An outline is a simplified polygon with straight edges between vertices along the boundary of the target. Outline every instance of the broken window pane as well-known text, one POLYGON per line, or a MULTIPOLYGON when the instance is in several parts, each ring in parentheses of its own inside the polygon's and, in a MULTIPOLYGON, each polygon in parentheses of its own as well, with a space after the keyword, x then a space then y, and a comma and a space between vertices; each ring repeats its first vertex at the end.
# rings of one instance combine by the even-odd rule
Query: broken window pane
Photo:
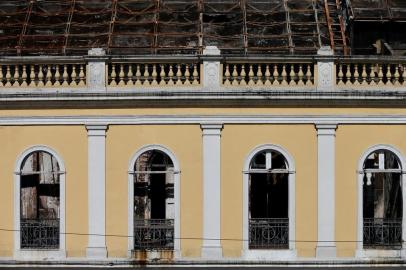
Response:
POLYGON ((20 210, 21 244, 21 248, 55 249, 59 247, 59 229, 60 207, 60 177, 61 171, 58 163, 54 156, 49 153, 42 151, 35 151, 26 157, 21 167, 20 176, 20 210))
POLYGON ((364 163, 363 192, 363 207, 364 229, 364 248, 401 248, 402 222, 403 211, 402 206, 402 191, 401 184, 402 178, 400 162, 397 156, 391 152, 386 150, 380 150, 374 152, 368 156, 364 163))
POLYGON ((140 155, 135 164, 134 171, 134 221, 135 249, 173 249, 175 208, 174 197, 174 167, 172 161, 169 156, 162 152, 157 150, 151 150, 140 155))
POLYGON ((249 248, 254 249, 279 248, 288 248, 289 233, 288 198, 288 193, 289 175, 287 161, 282 154, 276 151, 266 150, 255 155, 250 164, 249 181, 249 248))

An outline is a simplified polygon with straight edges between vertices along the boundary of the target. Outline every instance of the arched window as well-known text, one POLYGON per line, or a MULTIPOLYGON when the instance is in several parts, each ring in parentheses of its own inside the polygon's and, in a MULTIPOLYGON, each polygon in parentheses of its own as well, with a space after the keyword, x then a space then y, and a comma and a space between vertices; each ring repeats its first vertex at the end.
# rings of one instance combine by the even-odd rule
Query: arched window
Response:
POLYGON ((402 227, 403 207, 402 184, 402 166, 399 157, 391 151, 386 149, 378 149, 368 154, 363 163, 362 173, 363 213, 363 249, 402 249, 402 227))
POLYGON ((285 156, 276 150, 267 149, 259 152, 252 158, 249 167, 248 175, 249 195, 249 240, 249 249, 289 249, 289 166, 285 156))
POLYGON ((60 191, 61 175, 63 173, 57 160, 51 153, 40 150, 31 152, 25 156, 19 169, 19 193, 20 207, 19 211, 20 221, 20 249, 60 249, 60 219, 61 215, 60 196, 60 191))
POLYGON ((174 182, 175 182, 174 173, 174 164, 170 157, 162 151, 154 149, 143 152, 136 160, 133 170, 133 185, 134 190, 133 194, 134 240, 134 250, 148 250, 153 249, 157 250, 161 249, 170 250, 174 250, 174 233, 175 229, 174 225, 175 219, 174 182))

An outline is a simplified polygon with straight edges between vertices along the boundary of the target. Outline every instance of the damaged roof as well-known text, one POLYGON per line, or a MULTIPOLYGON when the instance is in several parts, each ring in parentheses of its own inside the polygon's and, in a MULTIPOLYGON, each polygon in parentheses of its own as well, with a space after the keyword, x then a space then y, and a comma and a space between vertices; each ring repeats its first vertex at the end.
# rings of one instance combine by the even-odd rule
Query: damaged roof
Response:
MULTIPOLYGON (((387 3, 388 0, 356 0, 344 2, 337 0, 119 0, 9 0, 0 2, 0 55, 85 55, 90 48, 104 48, 108 54, 117 55, 160 54, 202 54, 204 46, 217 45, 224 54, 314 54, 321 46, 330 45, 337 54, 347 54, 349 41, 346 32, 345 16, 343 11, 347 5, 354 5, 351 11, 352 17, 361 18, 365 7, 370 7, 377 2, 387 3)), ((391 7, 378 12, 390 18, 401 12, 396 11, 398 7, 406 9, 401 0, 393 1, 391 7)))

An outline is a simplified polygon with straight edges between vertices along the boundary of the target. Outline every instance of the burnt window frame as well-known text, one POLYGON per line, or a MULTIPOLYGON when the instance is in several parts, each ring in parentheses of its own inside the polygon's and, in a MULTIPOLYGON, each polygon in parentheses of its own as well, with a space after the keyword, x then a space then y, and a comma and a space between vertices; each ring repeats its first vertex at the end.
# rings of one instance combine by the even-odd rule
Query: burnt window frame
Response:
POLYGON ((45 145, 35 145, 24 150, 18 157, 15 164, 14 175, 14 253, 14 257, 17 258, 59 258, 61 259, 66 258, 66 248, 65 225, 66 220, 65 213, 65 207, 66 189, 65 185, 66 181, 66 172, 64 160, 63 160, 58 152, 51 148, 45 145), (47 249, 39 248, 21 248, 21 189, 21 176, 22 167, 29 156, 36 152, 44 152, 52 156, 57 162, 59 169, 57 173, 59 174, 59 243, 58 248, 51 248, 47 249))
POLYGON ((296 198, 295 193, 295 177, 296 173, 294 160, 291 154, 283 147, 275 144, 264 144, 256 147, 251 151, 245 159, 243 169, 243 257, 249 259, 257 258, 266 259, 276 259, 282 257, 293 259, 297 257, 295 241, 296 237, 295 232, 295 202, 296 198), (261 152, 266 150, 280 153, 285 159, 287 166, 286 171, 288 174, 288 212, 289 226, 288 247, 285 249, 250 249, 249 246, 249 175, 252 171, 250 168, 251 162, 256 155, 261 152))
POLYGON ((128 166, 128 228, 128 247, 129 255, 139 251, 154 252, 158 250, 156 249, 135 250, 134 247, 135 242, 134 237, 134 175, 137 171, 134 171, 135 165, 139 157, 146 152, 151 151, 159 151, 167 155, 172 162, 173 166, 174 185, 173 189, 174 197, 174 217, 173 221, 174 235, 174 244, 172 249, 166 250, 173 253, 174 258, 180 258, 180 172, 179 161, 170 149, 165 146, 156 144, 153 144, 144 146, 137 151, 133 154, 128 166))
POLYGON ((404 250, 405 228, 405 187, 406 177, 405 164, 406 164, 404 156, 398 149, 391 145, 383 144, 379 144, 370 147, 366 150, 358 161, 357 180, 358 208, 357 206, 357 240, 356 257, 372 257, 377 256, 381 250, 385 251, 386 256, 391 257, 399 257, 404 250), (395 171, 400 174, 400 183, 402 195, 402 199, 401 236, 401 246, 396 248, 368 248, 364 247, 364 184, 366 176, 366 171, 364 166, 369 156, 376 152, 380 152, 381 151, 385 151, 389 152, 395 156, 399 165, 399 169, 387 169, 391 172, 395 171))

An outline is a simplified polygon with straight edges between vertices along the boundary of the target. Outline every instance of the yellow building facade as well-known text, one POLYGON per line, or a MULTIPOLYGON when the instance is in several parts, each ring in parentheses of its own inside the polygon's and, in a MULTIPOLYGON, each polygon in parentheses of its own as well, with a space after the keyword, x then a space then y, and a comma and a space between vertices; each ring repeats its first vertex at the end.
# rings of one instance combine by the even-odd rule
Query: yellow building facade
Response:
POLYGON ((406 147, 406 112, 403 102, 405 64, 394 65, 387 59, 369 59, 367 67, 375 65, 389 71, 384 75, 359 73, 366 64, 335 59, 326 48, 315 58, 247 59, 219 58, 217 48, 207 48, 204 58, 172 59, 158 72, 158 63, 141 58, 119 59, 107 58, 101 50, 93 50, 76 63, 69 59, 51 58, 42 63, 40 58, 11 58, 2 64, 5 76, 1 80, 0 138, 3 143, 0 158, 0 257, 5 260, 35 260, 128 262, 203 263, 215 261, 220 263, 329 261, 336 263, 348 261, 365 262, 371 259, 401 261, 405 258, 404 172, 406 147), (388 210, 391 206, 391 224, 385 224, 388 210), (142 75, 134 71, 143 65, 147 66, 142 75), (262 213, 272 213, 265 218, 253 219, 262 213), (371 210, 374 221, 366 226, 371 210), (267 186, 254 179, 267 179, 267 186), (57 225, 49 222, 51 216, 58 221, 57 225), (153 223, 158 220, 172 220, 168 223, 153 223), (161 182, 162 186, 152 186, 152 182, 161 182), (382 182, 380 188, 374 186, 378 180, 382 182))

